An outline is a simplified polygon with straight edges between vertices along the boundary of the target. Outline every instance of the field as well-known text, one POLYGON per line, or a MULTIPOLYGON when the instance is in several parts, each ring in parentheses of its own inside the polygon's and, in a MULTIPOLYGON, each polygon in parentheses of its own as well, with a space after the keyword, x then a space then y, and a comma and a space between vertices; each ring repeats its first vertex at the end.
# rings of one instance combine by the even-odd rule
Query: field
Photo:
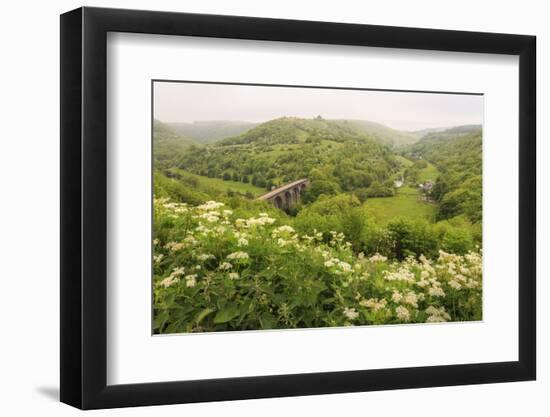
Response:
POLYGON ((194 174, 181 169, 173 168, 170 171, 188 179, 196 180, 196 189, 207 193, 212 190, 224 193, 230 191, 234 191, 242 193, 250 193, 255 197, 259 196, 267 192, 264 188, 257 187, 252 184, 229 180, 225 180, 218 178, 211 178, 194 174))
POLYGON ((432 163, 428 162, 427 163, 427 167, 425 168, 420 170, 419 175, 419 183, 423 183, 428 180, 435 181, 439 175, 439 171, 432 163))
POLYGON ((391 221, 401 217, 411 219, 423 219, 431 223, 434 222, 437 208, 435 204, 423 200, 421 195, 418 190, 408 187, 402 187, 396 191, 396 195, 392 197, 369 198, 364 204, 369 210, 369 213, 376 218, 377 222, 384 225, 391 221))

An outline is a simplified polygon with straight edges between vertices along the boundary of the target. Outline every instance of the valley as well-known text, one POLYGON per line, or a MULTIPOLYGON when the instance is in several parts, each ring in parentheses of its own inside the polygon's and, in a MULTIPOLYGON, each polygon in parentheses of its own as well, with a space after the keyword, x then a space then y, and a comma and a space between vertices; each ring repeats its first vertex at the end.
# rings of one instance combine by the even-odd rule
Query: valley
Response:
POLYGON ((204 123, 206 132, 200 132, 200 122, 180 128, 154 120, 154 232, 155 332, 161 333, 399 323, 474 320, 481 319, 481 126, 467 126, 411 132, 398 131, 373 122, 353 120, 327 120, 319 116, 312 119, 282 117, 262 123, 240 123, 220 135, 224 123, 204 123), (301 179, 307 179, 307 185, 286 195, 286 199, 265 201, 259 197, 301 179))

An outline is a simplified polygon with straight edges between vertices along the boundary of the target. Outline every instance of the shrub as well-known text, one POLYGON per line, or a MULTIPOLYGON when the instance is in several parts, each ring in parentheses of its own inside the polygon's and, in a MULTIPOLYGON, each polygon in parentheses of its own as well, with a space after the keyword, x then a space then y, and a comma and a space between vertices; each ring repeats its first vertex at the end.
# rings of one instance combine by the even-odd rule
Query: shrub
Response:
MULTIPOLYGON (((259 202, 246 202, 233 210, 223 203, 212 201, 196 206, 173 202, 165 198, 154 198, 154 282, 153 293, 154 333, 227 331, 254 329, 271 329, 474 320, 481 320, 482 257, 480 253, 469 252, 463 256, 441 252, 433 261, 421 256, 394 263, 380 254, 355 254, 342 233, 331 231, 329 240, 325 242, 318 232, 313 235, 296 232, 282 217, 276 218, 265 212, 252 212, 259 202)), ((393 232, 414 241, 423 226, 400 222, 392 226, 393 232)))

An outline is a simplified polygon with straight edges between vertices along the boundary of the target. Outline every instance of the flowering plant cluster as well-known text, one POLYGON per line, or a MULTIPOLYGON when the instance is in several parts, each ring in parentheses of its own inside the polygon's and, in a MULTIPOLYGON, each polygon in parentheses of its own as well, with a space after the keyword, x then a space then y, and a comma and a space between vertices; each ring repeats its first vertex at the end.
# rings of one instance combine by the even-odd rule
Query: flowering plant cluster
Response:
POLYGON ((244 215, 227 207, 222 202, 210 201, 195 207, 163 198, 154 200, 154 333, 199 332, 284 328, 304 328, 338 326, 482 320, 482 251, 457 255, 441 251, 436 259, 409 257, 400 262, 375 253, 354 253, 350 244, 342 233, 333 232, 327 242, 322 233, 300 234, 294 228, 267 212, 244 215))

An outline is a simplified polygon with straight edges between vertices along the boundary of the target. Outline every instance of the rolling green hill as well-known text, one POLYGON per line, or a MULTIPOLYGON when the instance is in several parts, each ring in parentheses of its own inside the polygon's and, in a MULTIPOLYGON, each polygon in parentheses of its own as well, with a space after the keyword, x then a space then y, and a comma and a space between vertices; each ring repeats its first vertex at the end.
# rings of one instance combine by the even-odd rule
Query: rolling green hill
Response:
POLYGON ((175 132, 184 136, 191 138, 196 142, 202 144, 210 144, 225 138, 239 135, 256 126, 256 123, 241 121, 223 121, 213 120, 211 121, 196 121, 192 123, 171 123, 167 125, 175 132))
POLYGON ((413 144, 418 140, 418 137, 410 133, 393 129, 378 123, 364 120, 336 120, 334 121, 346 127, 353 129, 360 134, 367 134, 372 138, 392 147, 396 147, 413 144))
POLYGON ((482 213, 482 129, 478 126, 464 126, 446 130, 442 132, 431 133, 427 135, 407 150, 404 155, 413 158, 422 158, 436 166, 441 173, 438 177, 432 191, 432 196, 439 204, 438 219, 447 219, 461 215, 466 215, 471 222, 476 223, 481 221, 482 213))
POLYGON ((203 176, 243 182, 267 189, 308 176, 312 181, 312 193, 336 193, 342 191, 350 191, 362 188, 374 188, 382 195, 393 192, 390 179, 400 166, 389 147, 382 144, 376 139, 342 123, 320 119, 304 119, 285 117, 264 123, 238 136, 225 139, 217 143, 203 147, 191 147, 177 159, 176 167, 203 176))
POLYGON ((186 148, 196 143, 191 139, 181 135, 172 130, 169 126, 155 119, 153 123, 153 147, 154 161, 156 168, 172 166, 175 158, 183 152, 185 152, 186 148))

